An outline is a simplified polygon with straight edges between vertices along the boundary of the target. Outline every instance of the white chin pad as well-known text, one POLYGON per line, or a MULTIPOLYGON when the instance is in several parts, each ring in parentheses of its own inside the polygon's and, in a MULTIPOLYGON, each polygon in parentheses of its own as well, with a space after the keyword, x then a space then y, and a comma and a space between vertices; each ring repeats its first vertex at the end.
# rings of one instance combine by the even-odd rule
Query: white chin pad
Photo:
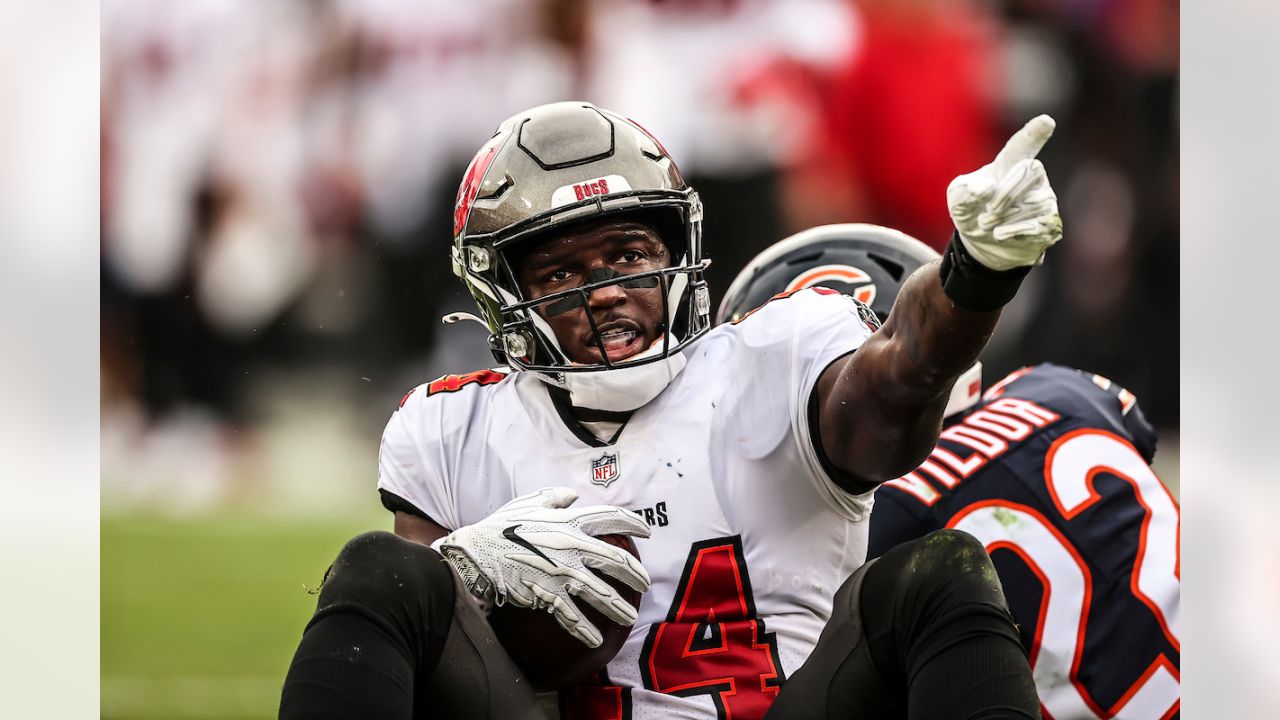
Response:
MULTIPOLYGON (((571 404, 578 407, 615 412, 631 411, 643 406, 658 396, 685 367, 686 359, 682 353, 677 353, 669 357, 640 365, 601 371, 570 373, 563 374, 563 385, 570 395, 571 404)), ((659 341, 652 350, 661 353, 663 344, 659 341)))
MULTIPOLYGON (((569 391, 571 405, 578 407, 605 411, 624 412, 638 409, 658 396, 685 367, 686 359, 682 352, 644 364, 612 369, 582 372, 550 373, 538 372, 538 377, 549 384, 569 391)), ((679 344, 679 339, 673 336, 665 336, 655 341, 648 349, 627 360, 639 360, 661 355, 669 338, 671 348, 679 344)))

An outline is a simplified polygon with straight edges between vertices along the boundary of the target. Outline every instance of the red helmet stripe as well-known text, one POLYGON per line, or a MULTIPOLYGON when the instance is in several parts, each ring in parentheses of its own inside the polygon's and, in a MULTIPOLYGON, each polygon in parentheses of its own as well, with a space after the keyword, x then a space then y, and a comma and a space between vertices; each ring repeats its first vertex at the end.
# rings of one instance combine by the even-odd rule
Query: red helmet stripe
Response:
POLYGON ((506 135, 502 132, 491 138, 476 154, 469 165, 459 188, 454 211, 453 224, 453 233, 455 238, 460 235, 465 226, 484 177, 506 135))

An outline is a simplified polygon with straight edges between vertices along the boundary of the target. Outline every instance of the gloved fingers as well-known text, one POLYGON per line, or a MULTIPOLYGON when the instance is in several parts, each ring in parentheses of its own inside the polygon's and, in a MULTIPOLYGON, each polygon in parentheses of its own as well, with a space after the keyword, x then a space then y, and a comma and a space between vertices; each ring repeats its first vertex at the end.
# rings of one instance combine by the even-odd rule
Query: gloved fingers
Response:
MULTIPOLYGON (((547 575, 563 574, 563 570, 573 562, 573 557, 563 557, 553 552, 554 548, 542 547, 547 553, 542 554, 524 553, 515 553, 506 555, 506 561, 519 563, 527 567, 547 575), (555 555, 559 558, 559 562, 547 555, 555 555)), ((522 573, 522 577, 527 576, 526 572, 522 573)))
POLYGON ((1024 204, 1006 209, 1004 213, 994 218, 983 218, 991 221, 989 232, 996 240, 1002 241, 1011 236, 1008 232, 999 233, 999 228, 1035 222, 1059 214, 1055 198, 1049 199, 1034 203, 1024 204))
POLYGON ((497 598, 501 598, 501 603, 523 608, 530 608, 534 606, 537 596, 528 590, 528 583, 524 581, 520 583, 506 586, 505 592, 497 594, 497 598))
POLYGON ((625 551, 599 539, 586 534, 571 525, 558 523, 554 524, 542 523, 521 523, 519 533, 522 540, 554 557, 558 557, 562 554, 572 552, 599 555, 620 560, 625 551))
POLYGON ((582 513, 575 521, 576 526, 583 532, 592 536, 612 534, 620 534, 648 538, 651 534, 651 527, 637 514, 625 509, 614 506, 601 505, 582 508, 578 511, 582 513))
POLYGON ((957 225, 963 224, 984 208, 996 190, 996 184, 990 173, 984 169, 976 172, 954 178, 947 188, 947 200, 950 213, 957 225))
POLYGON ((591 606, 612 621, 622 625, 633 625, 638 617, 637 610, 628 603, 611 587, 604 585, 606 592, 602 593, 593 588, 577 582, 570 582, 567 589, 570 594, 591 606))
POLYGON ((638 559, 625 550, 592 536, 579 532, 556 530, 543 530, 524 533, 524 538, 552 558, 560 561, 558 565, 550 564, 547 559, 531 554, 512 555, 511 558, 550 574, 558 573, 557 566, 574 564, 573 556, 566 557, 564 553, 576 553, 581 565, 599 569, 634 589, 646 591, 651 583, 648 573, 638 559))
POLYGON ((519 496, 512 499, 504 504, 494 512, 494 514, 505 513, 526 508, 533 508, 542 507, 544 494, 551 488, 543 488, 534 492, 519 496))
POLYGON ((508 515, 514 513, 526 513, 551 508, 564 508, 576 501, 577 493, 569 487, 547 487, 526 495, 518 497, 506 503, 493 514, 508 515))
MULTIPOLYGON (((992 236, 997 242, 1008 243, 1033 236, 1040 227, 1038 222, 1033 219, 1003 224, 994 229, 992 236)), ((1025 245, 1026 243, 1018 243, 1025 245)))
POLYGON ((553 487, 543 488, 533 494, 539 498, 539 506, 547 508, 565 508, 569 506, 577 500, 578 494, 572 489, 568 487, 559 486, 553 487))
POLYGON ((1015 166, 1006 177, 988 209, 979 216, 978 225, 988 232, 999 226, 1019 222, 1057 213, 1057 199, 1049 183, 1042 164, 1037 160, 1030 160, 1015 166))
POLYGON ((636 617, 635 610, 610 586, 601 578, 582 565, 559 565, 544 571, 552 578, 552 582, 563 582, 566 592, 586 602, 611 620, 620 624, 634 624, 636 617))
POLYGON ((526 581, 524 583, 555 618, 559 625, 586 646, 592 648, 598 647, 603 643, 603 638, 599 630, 578 611, 572 602, 533 583, 526 581))
POLYGON ((1045 196, 1045 192, 1035 192, 1037 186, 1044 187, 1049 185, 1043 166, 1039 160, 1031 159, 1015 163, 1006 174, 998 180, 995 191, 978 219, 979 224, 983 229, 988 230, 1007 221, 1012 214, 1019 212, 1030 201, 1042 201, 1045 196))
POLYGON ((512 522, 541 523, 551 525, 571 525, 593 535, 617 533, 645 537, 650 535, 650 528, 639 515, 619 507, 608 505, 557 508, 541 507, 526 508, 503 516, 512 522))
POLYGON ((553 614, 559 624, 574 637, 590 648, 597 648, 602 644, 603 638, 597 628, 589 621, 579 615, 574 619, 567 614, 557 610, 553 614))
POLYGON ((597 570, 612 577, 633 589, 642 592, 647 591, 652 583, 650 577, 639 560, 624 550, 618 550, 622 558, 616 559, 586 555, 582 556, 582 562, 585 567, 597 570))
POLYGON ((555 548, 544 547, 554 558, 543 555, 527 554, 508 555, 508 559, 521 564, 546 576, 577 584, 601 595, 615 594, 613 590, 603 579, 591 572, 579 558, 572 555, 562 555, 555 552, 555 548))
POLYGON ((1024 239, 1028 242, 1033 242, 1045 249, 1062 239, 1062 224, 1060 215, 1055 212, 1051 214, 1038 216, 1031 219, 999 226, 993 231, 993 238, 1003 243, 1009 243, 1024 239))
POLYGON ((1021 161, 1035 158, 1053 133, 1056 126, 1055 121, 1050 116, 1043 114, 1030 120, 1008 140, 993 162, 992 166, 995 177, 999 178, 1004 176, 1012 166, 1021 161))

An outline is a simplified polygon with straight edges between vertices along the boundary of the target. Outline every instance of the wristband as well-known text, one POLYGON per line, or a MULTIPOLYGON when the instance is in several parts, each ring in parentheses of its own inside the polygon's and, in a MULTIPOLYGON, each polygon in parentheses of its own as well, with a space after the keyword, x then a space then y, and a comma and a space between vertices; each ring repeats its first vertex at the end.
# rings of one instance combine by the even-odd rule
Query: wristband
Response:
POLYGON ((1019 267, 1004 271, 993 270, 983 265, 970 255, 956 231, 943 254, 939 273, 944 292, 958 306, 971 311, 986 312, 999 309, 1009 302, 1015 295, 1032 266, 1019 267))

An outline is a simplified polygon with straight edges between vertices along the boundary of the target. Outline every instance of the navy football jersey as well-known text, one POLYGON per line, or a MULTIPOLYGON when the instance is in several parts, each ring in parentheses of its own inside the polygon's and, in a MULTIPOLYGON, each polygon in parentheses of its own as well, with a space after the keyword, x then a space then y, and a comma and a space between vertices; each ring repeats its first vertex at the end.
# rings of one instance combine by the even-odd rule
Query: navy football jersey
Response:
POLYGON ((1103 377, 1060 366, 1045 364, 1016 371, 987 391, 976 408, 948 420, 936 448, 918 469, 881 487, 875 499, 868 557, 877 557, 896 544, 946 526, 976 535, 989 550, 1030 657, 1045 716, 1055 718, 1165 718, 1179 712, 1179 507, 1150 467, 1157 440, 1132 394, 1103 377))

